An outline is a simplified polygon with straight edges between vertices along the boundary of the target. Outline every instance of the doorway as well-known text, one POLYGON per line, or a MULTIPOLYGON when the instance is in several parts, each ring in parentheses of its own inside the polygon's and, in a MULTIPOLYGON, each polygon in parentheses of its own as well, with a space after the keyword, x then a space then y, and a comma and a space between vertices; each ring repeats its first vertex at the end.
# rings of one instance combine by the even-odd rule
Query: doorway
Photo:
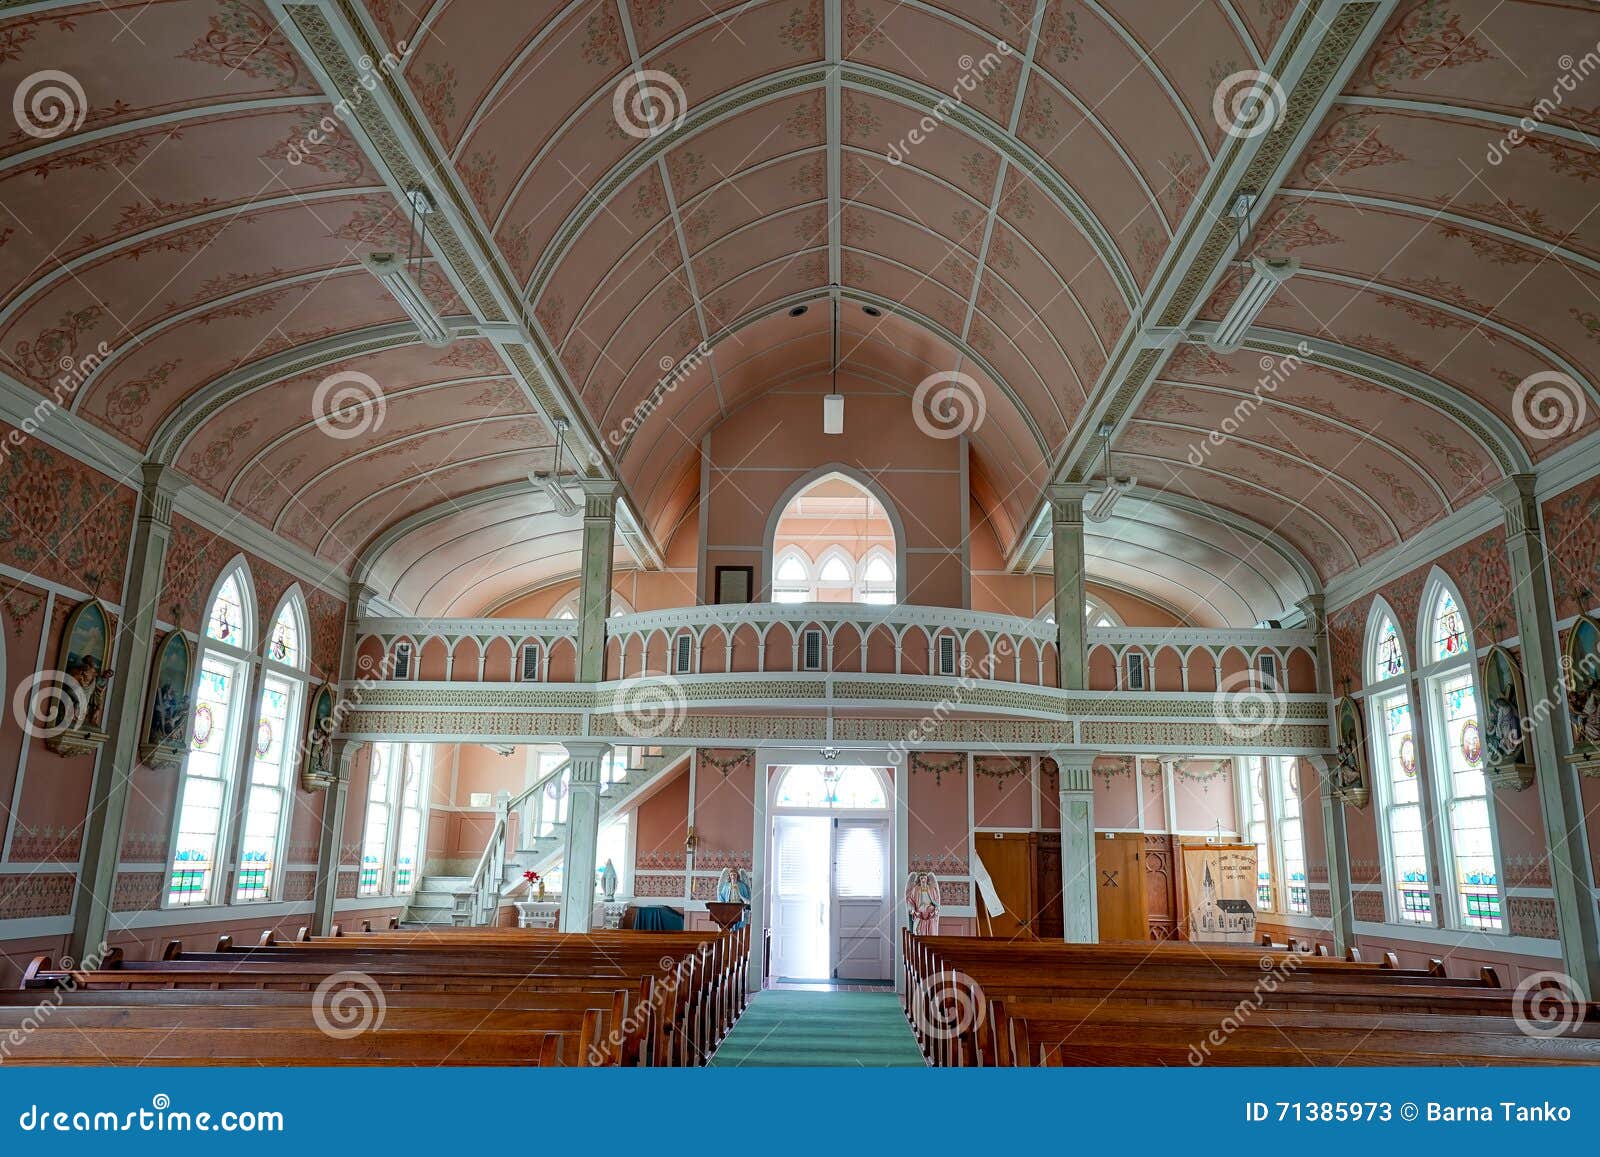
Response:
POLYGON ((777 780, 773 804, 770 847, 772 978, 777 980, 886 982, 892 978, 893 956, 892 830, 890 796, 883 770, 866 766, 802 765, 783 768, 777 780))

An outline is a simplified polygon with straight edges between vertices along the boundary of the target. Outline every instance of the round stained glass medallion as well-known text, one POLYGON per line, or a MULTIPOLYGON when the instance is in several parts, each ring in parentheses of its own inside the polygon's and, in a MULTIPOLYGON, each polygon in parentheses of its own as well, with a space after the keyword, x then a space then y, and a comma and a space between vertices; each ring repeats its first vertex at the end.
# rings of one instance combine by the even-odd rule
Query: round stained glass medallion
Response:
POLYGON ((1462 728, 1460 740, 1462 754, 1468 764, 1475 766, 1480 763, 1482 756, 1482 740, 1480 728, 1476 720, 1467 720, 1462 728))
POLYGON ((255 747, 255 752, 258 757, 265 757, 272 745, 274 734, 270 721, 264 719, 259 723, 255 747))
POLYGON ((214 728, 214 717, 208 704, 201 704, 195 709, 191 746, 196 749, 203 749, 207 744, 214 728))
POLYGON ((1398 751, 1400 764, 1405 776, 1414 776, 1416 772, 1416 753, 1413 739, 1409 734, 1401 740, 1398 751))

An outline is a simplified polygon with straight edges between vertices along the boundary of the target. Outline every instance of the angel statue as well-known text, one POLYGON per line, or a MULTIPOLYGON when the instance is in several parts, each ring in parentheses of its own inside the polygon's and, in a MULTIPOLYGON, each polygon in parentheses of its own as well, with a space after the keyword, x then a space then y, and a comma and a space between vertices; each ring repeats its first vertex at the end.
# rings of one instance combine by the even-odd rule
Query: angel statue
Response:
POLYGON ((933 873, 925 870, 912 872, 909 877, 906 892, 906 900, 910 930, 917 935, 938 935, 940 899, 938 883, 933 873))
POLYGON ((1521 762, 1523 738, 1520 714, 1514 695, 1509 687, 1490 701, 1487 715, 1486 738, 1488 762, 1492 767, 1521 762))

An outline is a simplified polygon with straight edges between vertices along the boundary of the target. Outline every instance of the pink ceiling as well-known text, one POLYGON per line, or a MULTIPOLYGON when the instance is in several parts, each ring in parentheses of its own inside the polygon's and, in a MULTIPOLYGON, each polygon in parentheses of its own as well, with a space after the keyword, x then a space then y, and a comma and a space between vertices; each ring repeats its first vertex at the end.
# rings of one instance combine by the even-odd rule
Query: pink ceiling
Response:
MULTIPOLYGON (((973 439, 973 485, 988 516, 1014 541, 1024 535, 1042 483, 1224 140, 1211 109, 1218 80, 1267 59, 1294 6, 1283 0, 1049 2, 1035 39, 1029 0, 840 0, 844 58, 836 129, 830 127, 823 0, 433 0, 363 0, 372 33, 386 45, 415 41, 398 77, 525 294, 568 385, 616 456, 625 483, 658 541, 692 510, 698 438, 739 405, 772 388, 814 388, 828 365, 826 286, 836 278, 845 294, 845 386, 911 392, 928 373, 959 368, 981 384, 988 417, 973 439), (663 141, 642 142, 617 126, 611 94, 636 67, 666 72, 684 89, 691 117, 746 89, 738 104, 663 141), (979 71, 962 104, 982 132, 948 119, 909 144, 923 116, 894 90, 944 93, 979 71), (642 424, 634 416, 664 374, 703 343, 711 351, 642 424), (830 223, 830 159, 836 157, 839 218, 830 223)), ((413 343, 275 373, 303 347, 405 322, 394 302, 359 264, 364 252, 404 247, 405 217, 349 131, 289 158, 332 105, 260 0, 111 2, 31 9, 0 23, 0 92, 43 69, 68 69, 89 93, 85 124, 52 141, 13 129, 0 139, 0 370, 42 393, 57 388, 61 365, 95 355, 93 370, 68 401, 79 416, 144 454, 197 412, 174 454, 198 485, 320 556, 345 566, 395 522, 438 507, 452 536, 454 501, 519 478, 548 460, 551 437, 490 345, 466 339, 441 352, 413 343), (335 370, 370 374, 385 394, 383 420, 354 439, 328 441, 310 423, 316 384, 335 370)), ((1146 486, 1236 513, 1292 542, 1326 580, 1449 514, 1497 478, 1500 468, 1448 399, 1474 406, 1535 461, 1591 432, 1600 410, 1558 439, 1520 430, 1511 395, 1534 372, 1600 377, 1600 224, 1593 219, 1600 103, 1582 84, 1498 162, 1509 122, 1549 96, 1561 75, 1555 47, 1596 43, 1594 6, 1569 0, 1405 0, 1279 193, 1259 209, 1246 250, 1303 263, 1259 324, 1393 361, 1435 395, 1303 365, 1276 389, 1250 427, 1194 464, 1189 448, 1257 385, 1260 355, 1181 346, 1116 446, 1146 486)), ((444 314, 468 313, 443 269, 429 261, 424 289, 444 314)), ((453 605, 458 591, 396 577, 393 594, 453 605)), ((1230 617, 1287 588, 1276 574, 1237 594, 1230 617)), ((1240 282, 1228 278, 1200 315, 1221 318, 1240 282)), ((537 569, 529 557, 504 566, 510 591, 537 569)))
MULTIPOLYGON (((1553 438, 1513 405, 1517 387, 1531 375, 1559 371, 1584 384, 1600 380, 1600 231, 1593 213, 1600 158, 1590 135, 1600 126, 1600 95, 1561 94, 1562 45, 1593 45, 1600 28, 1592 5, 1481 0, 1407 0, 1327 116, 1281 193, 1260 211, 1246 251, 1272 258, 1295 257, 1302 270, 1277 293, 1257 325, 1375 355, 1440 386, 1438 401, 1420 400, 1371 381, 1302 365, 1269 393, 1260 413, 1197 464, 1189 452, 1263 377, 1254 352, 1219 358, 1200 346, 1181 346, 1118 445, 1145 480, 1252 517, 1295 543, 1326 580, 1436 521, 1498 480, 1502 473, 1479 439, 1449 410, 1452 399, 1478 404, 1498 419, 1501 434, 1536 462, 1595 430, 1600 411, 1590 390, 1583 419, 1553 438), (1509 147, 1507 117, 1519 118, 1555 92, 1561 103, 1519 147, 1509 147)), ((1230 276, 1200 315, 1214 321, 1225 314, 1243 280, 1230 276)))

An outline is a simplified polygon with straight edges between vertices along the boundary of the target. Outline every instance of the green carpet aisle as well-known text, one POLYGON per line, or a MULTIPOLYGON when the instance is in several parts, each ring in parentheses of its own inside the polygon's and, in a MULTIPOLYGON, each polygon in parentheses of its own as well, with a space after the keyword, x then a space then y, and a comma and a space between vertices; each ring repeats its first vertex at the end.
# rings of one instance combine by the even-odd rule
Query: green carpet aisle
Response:
POLYGON ((892 993, 766 991, 756 995, 710 1063, 721 1067, 828 1066, 921 1066, 925 1063, 896 996, 892 993))

